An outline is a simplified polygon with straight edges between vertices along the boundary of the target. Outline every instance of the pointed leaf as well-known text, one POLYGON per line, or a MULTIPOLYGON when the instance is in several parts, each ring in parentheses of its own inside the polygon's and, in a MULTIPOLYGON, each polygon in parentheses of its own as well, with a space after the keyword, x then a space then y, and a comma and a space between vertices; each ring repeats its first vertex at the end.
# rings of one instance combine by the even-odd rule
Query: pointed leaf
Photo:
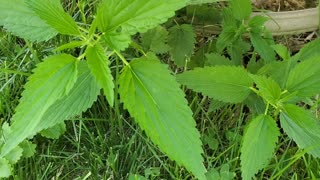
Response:
POLYGON ((236 36, 236 32, 238 28, 237 27, 229 26, 225 26, 222 31, 219 35, 216 45, 217 49, 218 52, 222 52, 225 48, 233 43, 238 37, 236 36))
POLYGON ((252 44, 255 50, 262 58, 263 59, 267 62, 272 62, 276 60, 275 57, 276 54, 275 53, 273 49, 265 39, 258 33, 250 33, 250 36, 252 44))
POLYGON ((295 105, 290 104, 283 106, 284 110, 280 115, 280 119, 281 125, 287 135, 295 141, 299 148, 306 149, 308 153, 316 157, 320 157, 320 125, 318 120, 309 112, 295 105))
POLYGON ((290 54, 289 49, 285 46, 281 44, 277 44, 275 45, 270 46, 276 51, 276 53, 284 60, 288 60, 290 58, 290 54))
POLYGON ((221 55, 217 53, 211 53, 209 54, 205 54, 206 60, 205 65, 208 66, 225 65, 231 65, 229 66, 233 65, 233 62, 229 60, 229 59, 224 56, 221 55))
POLYGON ((167 43, 168 37, 168 32, 165 28, 161 26, 157 26, 156 28, 150 30, 145 33, 141 34, 141 42, 142 46, 147 49, 148 52, 149 50, 157 54, 160 54, 165 53, 169 51, 170 47, 167 43))
POLYGON ((254 175, 268 164, 274 152, 278 138, 280 134, 279 128, 278 128, 275 120, 271 117, 267 115, 260 115, 252 120, 249 124, 245 132, 243 139, 241 150, 241 164, 242 178, 245 180, 251 180, 254 175))
POLYGON ((294 63, 290 60, 286 61, 276 61, 269 63, 268 63, 261 68, 259 70, 257 74, 260 75, 266 75, 266 76, 271 78, 277 82, 280 86, 280 87, 284 89, 290 70, 294 67, 295 63, 294 63))
POLYGON ((116 30, 120 27, 121 32, 127 34, 132 35, 138 32, 144 32, 155 27, 160 24, 165 22, 169 18, 173 16, 175 11, 183 7, 187 4, 188 0, 169 0, 171 1, 163 0, 107 0, 103 0, 99 7, 97 16, 98 20, 98 26, 101 31, 106 32, 111 32, 116 30))
POLYGON ((300 50, 296 55, 292 57, 292 60, 295 61, 303 61, 309 59, 313 57, 319 57, 320 55, 320 48, 319 43, 320 45, 320 39, 316 39, 308 43, 301 49, 300 50))
POLYGON ((310 97, 312 96, 320 93, 320 61, 319 57, 314 57, 308 60, 306 60, 296 65, 292 70, 289 75, 286 85, 287 90, 290 92, 298 91, 297 96, 302 97, 310 97))
POLYGON ((2 148, 1 153, 1 157, 5 156, 8 153, 27 137, 34 135, 35 128, 41 119, 46 110, 56 101, 68 93, 75 83, 77 76, 77 64, 78 60, 73 56, 65 54, 61 54, 49 57, 37 66, 34 71, 34 74, 30 76, 26 85, 19 104, 16 109, 16 112, 12 118, 11 132, 6 138, 6 142, 2 148))
POLYGON ((114 98, 114 93, 113 89, 114 89, 113 77, 110 70, 109 65, 109 61, 105 53, 103 47, 99 44, 94 45, 96 46, 88 46, 87 50, 86 51, 86 56, 88 64, 92 74, 96 79, 97 83, 102 87, 105 95, 110 105, 113 106, 114 98))
POLYGON ((280 99, 281 93, 281 89, 280 87, 273 79, 265 77, 266 76, 251 76, 256 84, 261 96, 270 103, 276 105, 277 103, 280 99))
POLYGON ((257 16, 253 16, 252 19, 251 17, 248 23, 248 26, 252 29, 250 30, 254 30, 254 32, 261 32, 263 29, 263 25, 264 27, 265 22, 267 22, 270 18, 266 16, 256 15, 257 16))
POLYGON ((73 87, 67 95, 57 101, 46 111, 41 120, 35 129, 35 132, 40 132, 41 130, 49 128, 54 126, 57 124, 61 123, 66 120, 80 114, 84 111, 88 109, 96 101, 97 97, 100 93, 101 88, 95 80, 88 67, 87 62, 83 61, 79 63, 78 70, 79 71, 77 80, 73 87))
POLYGON ((241 102, 248 97, 251 91, 250 88, 253 84, 253 82, 244 68, 233 66, 215 66, 217 67, 212 67, 198 68, 194 70, 185 72, 177 76, 177 80, 181 83, 194 91, 203 93, 205 95, 218 100, 226 102, 235 103, 241 102))
POLYGON ((0 158, 0 178, 8 178, 11 174, 12 176, 11 171, 11 166, 9 162, 9 161, 4 158, 0 158))
POLYGON ((177 25, 169 29, 169 32, 168 43, 171 48, 170 50, 170 54, 175 64, 180 67, 184 67, 186 63, 186 61, 192 54, 195 47, 195 41, 196 43, 195 37, 195 33, 191 25, 184 24, 182 25, 177 25))
POLYGON ((79 30, 77 25, 71 16, 65 12, 60 2, 60 0, 28 0, 27 2, 28 4, 35 13, 43 20, 48 24, 59 32, 59 33, 69 35, 81 35, 81 33, 79 30))
POLYGON ((125 107, 155 144, 173 160, 179 164, 184 166, 195 175, 198 179, 205 179, 205 168, 202 163, 203 160, 201 154, 203 151, 201 147, 200 135, 195 126, 195 122, 192 117, 192 113, 185 100, 183 91, 180 89, 178 84, 168 70, 167 67, 151 57, 146 57, 131 61, 130 66, 126 66, 120 77, 119 82, 120 86, 119 91, 121 100, 125 107))
POLYGON ((4 26, 5 29, 17 36, 27 39, 31 41, 44 41, 48 40, 56 35, 57 31, 53 28, 52 28, 37 16, 27 5, 24 0, 0 0, 0 26, 4 26))
POLYGON ((241 21, 249 17, 252 11, 251 2, 250 0, 231 0, 230 3, 230 7, 232 11, 234 17, 239 20, 241 21))

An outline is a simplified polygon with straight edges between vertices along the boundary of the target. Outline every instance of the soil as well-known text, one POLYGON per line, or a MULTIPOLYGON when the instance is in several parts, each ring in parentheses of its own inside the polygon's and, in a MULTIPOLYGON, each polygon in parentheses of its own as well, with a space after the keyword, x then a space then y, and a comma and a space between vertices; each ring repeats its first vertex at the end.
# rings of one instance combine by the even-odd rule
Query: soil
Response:
POLYGON ((317 0, 252 0, 252 2, 258 9, 262 9, 269 10, 276 12, 283 11, 289 11, 298 10, 315 7, 317 6, 317 0))

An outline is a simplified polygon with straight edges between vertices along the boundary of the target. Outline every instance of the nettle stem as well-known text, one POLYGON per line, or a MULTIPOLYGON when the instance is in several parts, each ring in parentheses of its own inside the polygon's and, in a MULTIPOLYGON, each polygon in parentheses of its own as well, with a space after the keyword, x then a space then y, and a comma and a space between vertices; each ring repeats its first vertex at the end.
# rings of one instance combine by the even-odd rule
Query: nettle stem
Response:
POLYGON ((129 65, 128 61, 122 56, 122 54, 115 50, 112 52, 115 52, 117 55, 122 61, 125 65, 129 65))

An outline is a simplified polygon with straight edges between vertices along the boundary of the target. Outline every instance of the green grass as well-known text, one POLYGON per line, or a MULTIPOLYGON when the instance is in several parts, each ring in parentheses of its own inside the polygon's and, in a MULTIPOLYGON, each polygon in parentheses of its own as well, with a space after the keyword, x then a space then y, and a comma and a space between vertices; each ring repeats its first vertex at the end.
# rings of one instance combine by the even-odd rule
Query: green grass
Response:
MULTIPOLYGON (((33 157, 21 160, 14 167, 14 176, 9 179, 93 179, 128 179, 130 174, 138 174, 144 176, 148 179, 192 179, 192 175, 183 168, 167 158, 146 136, 140 129, 134 121, 122 107, 118 99, 116 99, 116 108, 110 108, 105 98, 101 96, 95 104, 86 112, 79 116, 67 121, 67 132, 57 140, 46 139, 38 135, 32 140, 37 146, 37 152, 33 157)), ((204 163, 211 175, 223 178, 240 179, 240 154, 241 138, 244 130, 244 126, 251 116, 246 107, 241 104, 235 106, 225 105, 215 110, 210 105, 214 101, 195 93, 187 92, 189 101, 204 144, 204 163)), ((64 42, 69 42, 68 38, 60 36, 46 43, 39 45, 26 42, 0 30, 0 123, 9 122, 19 101, 25 83, 33 68, 43 57, 48 56, 53 48, 64 42)), ((282 136, 270 164, 255 177, 259 179, 315 179, 320 178, 320 166, 319 161, 299 150, 294 143, 287 136, 282 136)), ((84 23, 83 15, 90 17, 90 13, 95 10, 85 7, 82 12, 72 1, 66 1, 69 12, 84 23)), ((87 3, 96 3, 92 0, 87 3)))

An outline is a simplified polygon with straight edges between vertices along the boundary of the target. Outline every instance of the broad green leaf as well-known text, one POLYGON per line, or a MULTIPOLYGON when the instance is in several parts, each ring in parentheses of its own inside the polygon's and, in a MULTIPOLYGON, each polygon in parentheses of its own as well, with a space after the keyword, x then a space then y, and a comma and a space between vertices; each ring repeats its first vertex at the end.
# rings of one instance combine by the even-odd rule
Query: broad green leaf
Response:
POLYGON ((56 35, 57 31, 51 27, 38 17, 27 5, 25 0, 0 0, 0 26, 4 26, 5 29, 15 35, 32 41, 44 41, 48 40, 56 35))
POLYGON ((270 103, 274 105, 278 105, 277 104, 280 99, 281 95, 281 89, 277 82, 276 83, 273 79, 262 76, 252 75, 254 76, 251 76, 256 84, 257 88, 259 89, 260 95, 261 96, 270 103))
POLYGON ((36 150, 36 144, 31 143, 30 141, 24 140, 23 142, 18 145, 23 149, 23 151, 22 156, 26 158, 33 156, 36 151, 35 148, 36 150))
POLYGON ((231 0, 230 3, 230 7, 233 15, 236 19, 241 21, 249 17, 252 11, 251 2, 250 0, 231 0))
POLYGON ((156 145, 173 160, 182 165, 200 179, 205 179, 205 168, 202 163, 203 159, 201 155, 203 151, 201 147, 200 135, 195 126, 195 122, 192 117, 192 113, 184 98, 184 94, 166 66, 161 64, 157 59, 148 56, 131 61, 130 65, 124 68, 119 80, 119 86, 120 100, 124 103, 124 107, 128 110, 130 114, 156 145))
POLYGON ((12 176, 11 172, 11 168, 12 169, 10 164, 9 161, 4 158, 0 158, 0 178, 8 178, 11 174, 12 176))
POLYGON ((298 91, 297 96, 302 97, 309 97, 320 93, 320 58, 315 56, 310 59, 297 64, 291 71, 289 74, 288 79, 286 85, 286 87, 289 92, 293 92, 298 91))
POLYGON ((45 129, 40 132, 42 136, 47 138, 54 139, 58 139, 61 135, 65 133, 66 129, 66 126, 64 122, 60 123, 59 123, 49 128, 45 129))
POLYGON ((44 21, 53 28, 56 29, 59 33, 69 35, 74 35, 78 36, 82 34, 81 33, 76 23, 70 15, 65 12, 60 2, 60 0, 28 0, 27 3, 34 12, 44 21))
POLYGON ((297 106, 292 104, 284 105, 284 109, 280 115, 280 119, 281 125, 286 134, 295 141, 299 148, 306 149, 308 153, 316 157, 320 157, 320 127, 319 120, 314 117, 311 113, 297 106))
POLYGON ((113 106, 114 98, 114 93, 113 89, 114 89, 113 77, 110 70, 109 65, 109 61, 102 46, 99 44, 97 44, 93 46, 88 46, 88 47, 86 51, 86 56, 88 64, 92 74, 96 79, 97 83, 102 87, 105 95, 110 105, 113 106))
POLYGON ((320 45, 320 39, 316 39, 308 43, 294 56, 292 58, 293 61, 303 61, 311 58, 312 57, 319 57, 320 55, 320 48, 319 43, 320 45))
POLYGON ((206 54, 205 57, 206 57, 205 66, 209 66, 224 65, 233 65, 233 62, 231 61, 227 58, 217 53, 209 53, 211 54, 206 54))
POLYGON ((177 76, 178 82, 197 92, 200 92, 207 96, 221 101, 233 103, 237 103, 241 102, 248 97, 251 91, 250 88, 253 84, 253 82, 246 71, 246 70, 240 67, 232 66, 217 66, 215 67, 211 67, 197 68, 191 71, 185 72, 177 76))
POLYGON ((168 44, 167 45, 168 37, 168 32, 165 28, 161 26, 157 26, 156 28, 149 30, 145 33, 141 34, 141 43, 147 51, 151 51, 157 54, 160 54, 168 52, 170 48, 168 44))
POLYGON ((281 44, 277 44, 275 45, 270 46, 276 51, 276 53, 284 60, 288 60, 290 58, 290 54, 289 49, 285 46, 281 44))
POLYGON ((195 46, 195 41, 196 43, 195 36, 196 36, 194 31, 191 25, 184 24, 182 25, 177 25, 169 29, 168 43, 171 48, 169 52, 175 64, 180 67, 184 67, 186 63, 186 60, 190 58, 194 50, 195 46))
POLYGON ((278 138, 280 134, 279 128, 278 128, 275 120, 271 117, 267 115, 260 115, 252 120, 248 125, 245 131, 241 148, 241 154, 240 158, 241 160, 241 164, 242 178, 245 180, 251 180, 257 172, 266 166, 269 162, 274 152, 278 138))
POLYGON ((255 50, 265 61, 266 62, 272 62, 276 60, 275 57, 275 53, 273 49, 269 44, 260 34, 256 33, 250 33, 250 36, 252 44, 255 50))
POLYGON ((128 34, 123 33, 114 31, 106 34, 102 36, 101 37, 101 43, 106 46, 114 50, 121 51, 125 50, 128 47, 132 40, 131 41, 131 36, 128 34))
POLYGON ((97 17, 98 19, 98 26, 100 30, 107 33, 112 32, 119 29, 122 33, 132 35, 138 32, 142 33, 157 26, 158 25, 167 21, 168 18, 174 16, 175 11, 183 7, 187 4, 188 0, 169 0, 171 1, 163 0, 107 0, 103 0, 98 9, 97 17))
POLYGON ((44 129, 52 127, 68 119, 80 114, 84 111, 88 109, 96 101, 97 97, 100 93, 100 87, 91 73, 86 61, 79 62, 78 71, 78 77, 76 82, 73 87, 67 95, 57 101, 46 111, 41 120, 35 129, 35 132, 39 132, 44 129))
POLYGON ((73 56, 65 54, 50 56, 37 66, 34 71, 34 74, 29 77, 27 82, 19 104, 16 109, 16 112, 11 120, 13 123, 11 127, 11 131, 6 138, 6 142, 1 150, 1 157, 5 156, 8 153, 26 138, 35 134, 35 129, 45 112, 52 104, 65 95, 69 93, 77 78, 77 64, 78 60, 73 56))

